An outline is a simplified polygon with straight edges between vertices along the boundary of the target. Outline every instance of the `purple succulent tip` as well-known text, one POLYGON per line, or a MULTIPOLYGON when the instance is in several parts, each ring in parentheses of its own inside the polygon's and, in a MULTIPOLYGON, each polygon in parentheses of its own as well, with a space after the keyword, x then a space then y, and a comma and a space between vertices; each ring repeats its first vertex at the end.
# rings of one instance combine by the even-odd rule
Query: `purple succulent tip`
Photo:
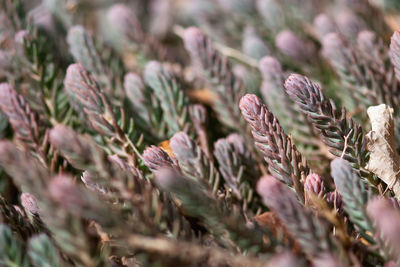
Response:
POLYGON ((56 146, 61 146, 59 145, 66 143, 64 142, 69 142, 71 135, 75 135, 74 134, 71 129, 66 126, 59 124, 61 125, 56 125, 52 130, 51 128, 49 136, 50 140, 50 143, 56 146))
POLYGON ((110 7, 107 14, 109 19, 129 17, 131 15, 131 11, 129 7, 127 5, 119 3, 120 4, 115 4, 110 7))
POLYGON ((306 79, 307 79, 306 76, 305 76, 298 74, 294 73, 289 76, 285 82, 285 84, 292 84, 296 83, 301 82, 306 79))
POLYGON ((390 58, 392 63, 395 68, 396 76, 399 81, 400 79, 400 31, 398 30, 396 31, 395 31, 391 38, 390 51, 390 58))
POLYGON ((292 32, 288 30, 284 30, 277 35, 275 41, 276 46, 284 53, 287 54, 289 53, 290 54, 294 44, 299 42, 300 41, 296 35, 292 32))
POLYGON ((263 199, 267 199, 276 195, 277 192, 281 191, 283 184, 273 177, 271 176, 263 176, 258 181, 256 189, 258 193, 263 199))
POLYGON ((361 53, 366 55, 370 55, 372 51, 378 51, 376 50, 380 45, 380 41, 376 34, 373 32, 368 30, 364 30, 359 33, 357 39, 357 44, 359 49, 361 53))
POLYGON ((327 15, 325 14, 320 14, 314 19, 314 23, 313 24, 320 38, 322 38, 328 34, 336 31, 336 26, 332 19, 327 15))
POLYGON ((262 102, 261 101, 256 95, 252 94, 246 94, 246 95, 242 97, 240 101, 239 106, 242 111, 242 112, 251 113, 258 113, 257 110, 259 110, 260 106, 262 106, 262 102))
POLYGON ((308 61, 314 52, 314 48, 312 44, 305 41, 301 39, 295 34, 291 31, 287 30, 284 30, 277 35, 275 40, 275 44, 280 51, 284 54, 290 57, 302 61, 308 61))
POLYGON ((70 64, 67 69, 65 78, 65 82, 64 82, 66 87, 71 87, 71 89, 76 87, 75 83, 81 80, 83 75, 90 75, 89 73, 82 64, 78 63, 73 63, 75 64, 70 64))
POLYGON ((67 75, 72 75, 76 73, 76 72, 85 71, 85 69, 82 64, 78 63, 73 63, 75 64, 70 64, 67 69, 67 74, 65 75, 69 76, 67 75))
POLYGON ((323 38, 322 43, 323 48, 322 53, 324 57, 328 58, 328 59, 337 57, 337 54, 343 49, 347 46, 343 38, 342 38, 336 33, 329 33, 323 38))
POLYGON ((288 205, 290 206, 292 205, 299 206, 298 199, 297 201, 296 195, 293 191, 289 189, 289 187, 278 180, 272 176, 263 176, 258 182, 256 188, 257 192, 261 197, 264 204, 273 210, 279 213, 281 212, 280 209, 284 208, 288 205))
POLYGON ((161 63, 153 60, 153 61, 148 62, 145 67, 143 75, 145 79, 146 80, 152 79, 149 77, 151 77, 159 73, 162 69, 163 68, 161 63))
POLYGON ((119 31, 123 32, 124 33, 129 30, 137 30, 135 29, 129 29, 130 26, 133 26, 130 22, 136 23, 136 17, 135 15, 129 7, 123 4, 114 4, 116 5, 111 6, 107 13, 107 18, 110 24, 111 25, 119 31))
POLYGON ((152 145, 152 146, 146 148, 142 155, 144 163, 150 170, 154 171, 164 167, 172 167, 174 164, 171 159, 169 155, 163 150, 160 148, 156 146, 152 145))
POLYGON ((332 47, 330 46, 339 47, 342 45, 342 38, 337 33, 333 32, 328 34, 324 37, 322 42, 324 47, 327 46, 332 47))
POLYGON ((263 77, 269 79, 269 77, 270 77, 275 74, 282 74, 283 71, 280 63, 276 58, 268 56, 262 58, 259 63, 259 69, 263 77))
POLYGON ((366 43, 370 43, 375 42, 376 36, 376 34, 372 31, 367 30, 363 30, 358 34, 357 41, 358 45, 366 43))
POLYGON ((130 84, 137 84, 141 87, 144 87, 141 77, 137 74, 132 72, 128 72, 124 77, 124 83, 126 88, 127 86, 125 85, 130 84))
POLYGON ((189 52, 193 53, 197 53, 198 47, 203 41, 204 43, 205 36, 201 30, 195 27, 190 27, 186 29, 185 30, 183 36, 184 43, 185 47, 189 52))
POLYGON ((318 196, 321 197, 325 194, 325 187, 323 179, 317 174, 315 173, 310 173, 306 178, 304 185, 304 188, 305 192, 310 194, 310 193, 318 196))
POLYGON ((179 132, 175 134, 174 135, 170 140, 170 146, 174 152, 177 151, 186 150, 192 147, 192 141, 188 135, 184 132, 179 132))
POLYGON ((73 194, 74 195, 76 195, 76 186, 74 182, 72 181, 71 177, 69 177, 62 175, 58 175, 60 176, 57 176, 51 180, 48 187, 49 193, 52 198, 58 202, 62 202, 67 201, 74 198, 73 194))
POLYGON ((289 96, 296 95, 308 95, 308 89, 311 85, 311 81, 306 77, 299 74, 291 74, 286 80, 284 84, 284 88, 285 87, 287 92, 289 96))
POLYGON ((239 144, 244 142, 244 140, 242 136, 236 133, 234 133, 227 136, 226 140, 230 143, 232 143, 239 144))
POLYGON ((29 193, 22 193, 20 197, 21 203, 25 210, 33 214, 39 214, 39 208, 37 202, 37 200, 35 196, 29 193))
POLYGON ((359 32, 367 28, 365 22, 360 18, 352 12, 347 11, 345 12, 339 12, 339 13, 336 18, 336 22, 341 33, 348 38, 353 38, 357 36, 359 32))

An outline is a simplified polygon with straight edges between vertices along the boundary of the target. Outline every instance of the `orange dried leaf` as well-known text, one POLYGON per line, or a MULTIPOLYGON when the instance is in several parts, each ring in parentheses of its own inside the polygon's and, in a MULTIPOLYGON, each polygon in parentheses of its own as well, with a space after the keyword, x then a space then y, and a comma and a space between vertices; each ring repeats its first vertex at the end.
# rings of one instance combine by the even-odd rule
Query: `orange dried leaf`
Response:
POLYGON ((171 158, 175 158, 175 156, 173 152, 171 147, 170 146, 170 140, 166 140, 162 141, 162 142, 158 144, 159 149, 160 148, 168 154, 171 158))

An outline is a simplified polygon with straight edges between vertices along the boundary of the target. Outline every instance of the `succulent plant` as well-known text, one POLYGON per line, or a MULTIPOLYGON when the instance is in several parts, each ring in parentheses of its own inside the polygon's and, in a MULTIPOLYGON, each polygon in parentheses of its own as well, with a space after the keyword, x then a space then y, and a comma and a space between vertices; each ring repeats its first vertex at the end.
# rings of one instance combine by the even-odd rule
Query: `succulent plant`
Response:
POLYGON ((395 266, 399 264, 400 172, 400 32, 395 22, 400 10, 394 0, 367 1, 355 0, 320 1, 316 0, 186 0, 89 1, 69 0, 20 1, 2 0, 0 4, 0 266, 12 267, 105 266, 344 266, 395 266))

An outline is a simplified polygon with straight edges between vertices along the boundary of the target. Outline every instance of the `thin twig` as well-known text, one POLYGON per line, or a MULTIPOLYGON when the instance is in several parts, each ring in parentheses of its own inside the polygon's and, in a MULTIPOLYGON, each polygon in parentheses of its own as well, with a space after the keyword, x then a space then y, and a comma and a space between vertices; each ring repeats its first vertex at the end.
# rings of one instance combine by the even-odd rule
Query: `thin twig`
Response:
POLYGON ((348 139, 351 134, 352 134, 353 130, 352 128, 349 133, 347 134, 349 135, 344 136, 344 147, 340 158, 343 158, 344 154, 345 156, 345 151, 346 151, 348 146, 347 142, 348 144, 348 139))

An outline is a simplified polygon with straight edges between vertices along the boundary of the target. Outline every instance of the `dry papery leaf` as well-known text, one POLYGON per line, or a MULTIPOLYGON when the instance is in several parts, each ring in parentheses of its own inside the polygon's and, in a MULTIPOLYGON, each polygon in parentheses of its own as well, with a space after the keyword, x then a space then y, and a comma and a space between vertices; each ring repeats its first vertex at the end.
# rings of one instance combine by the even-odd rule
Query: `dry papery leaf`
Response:
POLYGON ((367 148, 370 152, 370 158, 366 168, 382 179, 394 192, 397 197, 400 197, 399 170, 399 156, 396 151, 396 146, 394 134, 393 109, 384 104, 376 106, 372 106, 368 108, 367 112, 371 122, 372 130, 366 135, 367 141, 367 148))

